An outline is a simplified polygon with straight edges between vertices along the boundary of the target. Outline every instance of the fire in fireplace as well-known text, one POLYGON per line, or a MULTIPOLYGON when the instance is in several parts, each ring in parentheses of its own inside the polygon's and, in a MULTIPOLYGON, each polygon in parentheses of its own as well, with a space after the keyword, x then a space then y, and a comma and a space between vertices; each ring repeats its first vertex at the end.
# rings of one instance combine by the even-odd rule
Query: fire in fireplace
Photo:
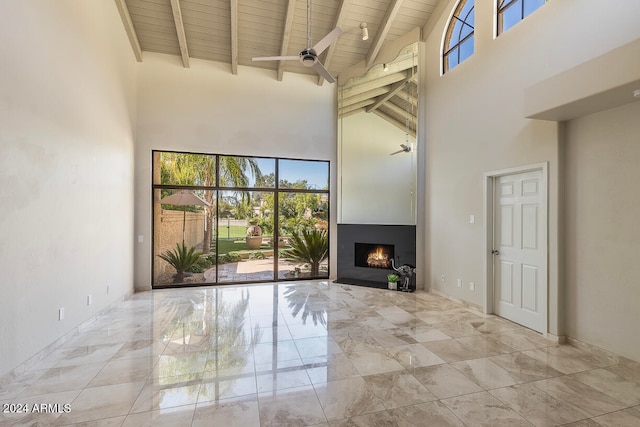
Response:
POLYGON ((394 245, 380 244, 355 243, 355 266, 370 268, 378 268, 391 269, 391 260, 394 256, 394 245))

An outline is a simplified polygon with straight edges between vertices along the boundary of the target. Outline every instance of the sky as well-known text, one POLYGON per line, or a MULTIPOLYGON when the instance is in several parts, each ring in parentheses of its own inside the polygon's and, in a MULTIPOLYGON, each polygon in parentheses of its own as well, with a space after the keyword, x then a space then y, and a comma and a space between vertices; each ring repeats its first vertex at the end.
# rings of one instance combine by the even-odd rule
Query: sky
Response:
MULTIPOLYGON (((295 182, 302 179, 306 179, 310 188, 324 189, 328 186, 329 163, 321 161, 289 160, 279 159, 279 179, 291 182, 295 182)), ((275 159, 255 158, 262 173, 266 175, 275 172, 275 159)), ((252 178, 251 185, 255 184, 255 179, 252 178)))

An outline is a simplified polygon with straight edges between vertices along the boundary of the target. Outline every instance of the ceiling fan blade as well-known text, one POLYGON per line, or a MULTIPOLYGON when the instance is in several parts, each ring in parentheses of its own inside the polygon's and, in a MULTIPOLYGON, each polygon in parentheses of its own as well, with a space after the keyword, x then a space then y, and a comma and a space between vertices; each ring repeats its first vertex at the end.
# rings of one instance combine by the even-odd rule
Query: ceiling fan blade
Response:
POLYGON ((317 55, 319 55, 336 40, 340 37, 343 31, 340 27, 336 27, 322 39, 316 43, 313 49, 317 55))
POLYGON ((252 61, 262 61, 283 60, 298 60, 300 59, 299 55, 294 55, 296 56, 279 56, 259 57, 254 57, 253 56, 252 61))
POLYGON ((313 66, 313 69, 320 75, 328 82, 333 84, 336 80, 335 79, 328 71, 323 65, 321 62, 317 61, 313 66))

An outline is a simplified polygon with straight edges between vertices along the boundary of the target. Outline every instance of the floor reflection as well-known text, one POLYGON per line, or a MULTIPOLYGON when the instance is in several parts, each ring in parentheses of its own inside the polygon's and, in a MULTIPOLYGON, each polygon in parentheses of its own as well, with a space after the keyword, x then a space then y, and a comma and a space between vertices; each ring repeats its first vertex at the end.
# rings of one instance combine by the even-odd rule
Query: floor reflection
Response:
MULTIPOLYGON (((319 372, 326 369, 330 343, 334 352, 338 350, 337 344, 327 336, 327 323, 329 300, 321 291, 328 289, 327 282, 317 282, 312 287, 308 284, 268 285, 233 288, 215 288, 192 291, 187 303, 183 301, 179 316, 174 315, 166 325, 163 339, 167 342, 164 353, 160 356, 147 399, 154 408, 159 409, 200 402, 207 402, 312 385, 308 369, 316 380, 329 378, 319 372), (302 355, 310 360, 304 361, 302 355)), ((164 314, 164 295, 158 295, 157 305, 164 314)))
POLYGON ((51 425, 184 426, 217 425, 248 426, 293 425, 490 425, 494 422, 506 425, 640 425, 640 364, 602 350, 557 345, 522 327, 495 316, 486 316, 427 292, 405 293, 315 281, 290 283, 161 290, 136 294, 99 316, 24 373, 0 385, 0 402, 71 404, 72 412, 50 414, 0 414, 0 425, 51 425))

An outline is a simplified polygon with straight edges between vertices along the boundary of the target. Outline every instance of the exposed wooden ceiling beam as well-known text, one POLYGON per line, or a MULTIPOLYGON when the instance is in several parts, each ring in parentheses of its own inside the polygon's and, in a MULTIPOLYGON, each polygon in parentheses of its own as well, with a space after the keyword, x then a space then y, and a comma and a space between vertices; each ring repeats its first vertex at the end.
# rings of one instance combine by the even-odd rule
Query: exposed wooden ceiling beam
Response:
MULTIPOLYGON (((404 132, 406 132, 407 131, 405 123, 402 123, 394 118, 387 114, 386 114, 378 109, 373 112, 375 114, 387 121, 398 128, 404 132)), ((408 129, 408 134, 415 138, 416 134, 416 132, 412 129, 408 129)))
POLYGON ((380 79, 392 74, 397 73, 405 72, 405 70, 412 70, 417 74, 417 68, 415 65, 416 61, 412 58, 406 58, 396 62, 387 63, 388 70, 384 71, 383 65, 373 67, 364 75, 350 80, 344 87, 347 88, 363 84, 367 82, 380 79))
MULTIPOLYGON (((281 46, 280 56, 287 56, 288 54, 289 45, 294 17, 296 4, 296 0, 289 0, 288 2, 283 35, 281 46)), ((286 61, 279 61, 278 65, 277 74, 277 80, 282 82, 283 78, 286 61)))
POLYGON ((238 56, 239 52, 238 43, 238 0, 230 0, 230 9, 231 43, 231 70, 233 75, 238 75, 238 56))
POLYGON ((173 14, 176 31, 180 49, 183 65, 186 69, 190 67, 189 62, 189 56, 187 42, 186 37, 180 4, 179 1, 181 0, 171 0, 171 6, 173 14))
POLYGON ((408 118, 410 127, 415 127, 416 117, 410 112, 405 110, 399 106, 391 102, 389 102, 384 105, 384 108, 389 110, 390 112, 403 117, 402 123, 403 128, 407 125, 406 120, 408 118))
POLYGON ((362 112, 363 114, 365 111, 364 107, 359 109, 355 109, 351 111, 347 111, 343 112, 340 116, 340 118, 345 118, 362 112))
POLYGON ((396 95, 399 98, 406 102, 410 103, 412 107, 416 108, 418 104, 418 99, 414 91, 409 90, 408 86, 412 83, 410 81, 409 84, 403 88, 402 92, 396 95))
POLYGON ((354 104, 349 105, 339 109, 338 113, 338 117, 343 117, 347 115, 351 112, 355 110, 361 110, 366 113, 366 111, 365 107, 369 106, 370 104, 374 102, 374 100, 370 98, 369 98, 354 104))
MULTIPOLYGON (((352 0, 341 0, 341 1, 338 7, 338 12, 334 23, 334 27, 343 27, 344 22, 346 19, 346 12, 352 0)), ((328 70, 331 65, 332 60, 334 56, 337 42, 333 42, 329 47, 324 57, 323 64, 327 70, 328 70)), ((321 86, 325 80, 323 76, 318 76, 318 85, 321 86)))
POLYGON ((378 29, 376 36, 366 58, 366 66, 367 68, 371 67, 374 63, 397 14, 402 4, 403 0, 394 0, 390 4, 386 14, 378 29))
POLYGON ((377 97, 375 104, 371 105, 367 110, 368 113, 376 109, 381 105, 385 103, 394 96, 403 90, 408 83, 416 77, 416 73, 408 76, 403 80, 392 85, 389 92, 383 96, 377 97))
POLYGON ((344 89, 340 92, 342 97, 347 98, 354 96, 361 93, 369 91, 375 88, 384 87, 403 80, 407 77, 407 72, 401 72, 399 73, 394 73, 388 74, 378 79, 374 80, 367 80, 362 84, 355 85, 344 89))
POLYGON ((387 102, 399 92, 405 86, 407 82, 403 81, 404 82, 399 82, 395 84, 391 87, 391 90, 384 95, 376 98, 375 103, 373 103, 367 108, 367 112, 371 112, 387 102))
MULTIPOLYGON (((392 63, 397 57, 399 52, 405 47, 417 41, 421 40, 421 27, 415 27, 415 28, 399 38, 391 42, 387 42, 382 48, 376 58, 377 64, 386 63, 392 63)), ((341 72, 338 77, 339 84, 346 86, 350 84, 350 80, 364 75, 372 68, 368 66, 366 58, 349 67, 341 72)))
POLYGON ((142 52, 135 29, 132 22, 128 9, 126 5, 125 0, 115 0, 116 5, 119 13, 128 38, 133 51, 135 57, 138 62, 142 62, 142 52))
POLYGON ((371 99, 373 100, 377 97, 383 95, 389 91, 389 86, 381 86, 383 87, 374 88, 369 91, 356 94, 353 96, 339 99, 338 108, 344 108, 367 99, 371 99))

